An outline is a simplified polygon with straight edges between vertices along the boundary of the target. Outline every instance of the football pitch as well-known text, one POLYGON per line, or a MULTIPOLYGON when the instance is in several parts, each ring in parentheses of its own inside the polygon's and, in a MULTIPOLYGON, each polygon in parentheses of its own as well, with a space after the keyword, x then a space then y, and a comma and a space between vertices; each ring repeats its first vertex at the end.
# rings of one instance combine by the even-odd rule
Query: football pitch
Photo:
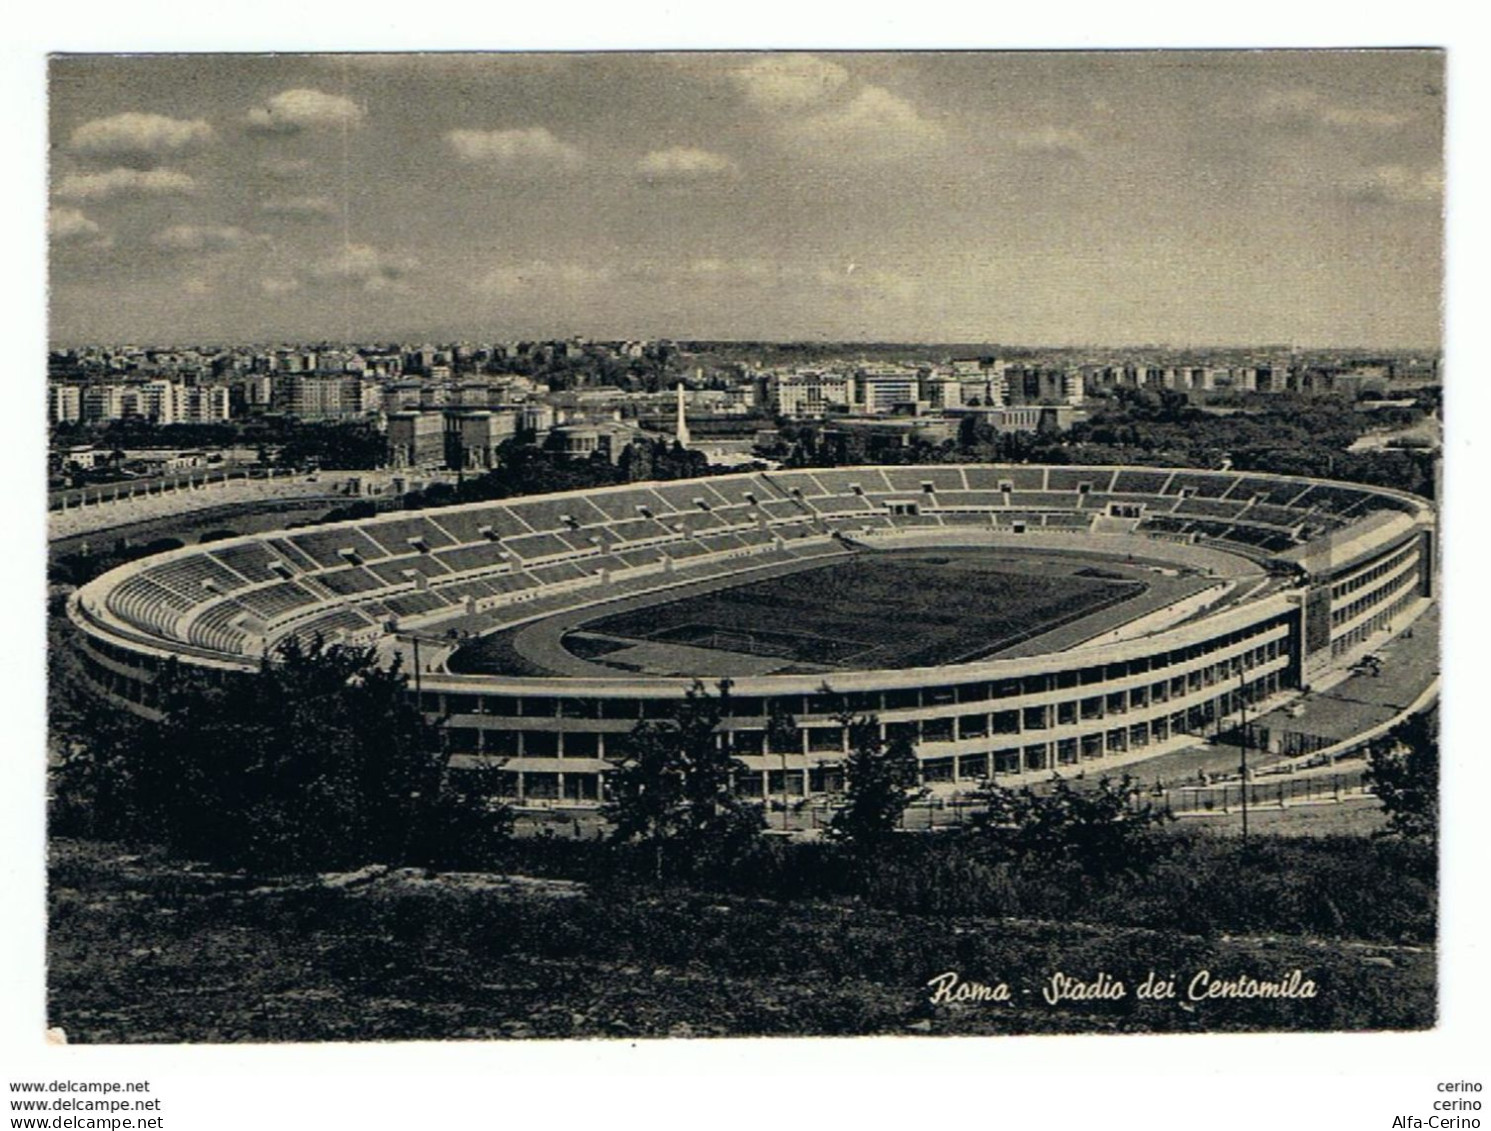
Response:
POLYGON ((573 626, 563 640, 567 650, 590 661, 627 670, 691 672, 705 652, 755 659, 747 668, 780 671, 933 666, 979 659, 1054 627, 1142 594, 1148 586, 1142 581, 1076 561, 1061 563, 950 551, 933 553, 861 555, 846 561, 606 615, 573 626))

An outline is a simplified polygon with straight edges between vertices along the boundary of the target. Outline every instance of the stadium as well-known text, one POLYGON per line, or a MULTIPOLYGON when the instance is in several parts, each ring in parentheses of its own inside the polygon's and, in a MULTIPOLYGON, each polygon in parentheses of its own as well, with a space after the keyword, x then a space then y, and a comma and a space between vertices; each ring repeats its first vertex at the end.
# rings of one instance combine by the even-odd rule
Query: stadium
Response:
POLYGON ((734 784, 743 796, 806 796, 840 789, 846 739, 842 711, 876 715, 887 736, 910 739, 928 785, 1114 767, 1196 745, 1240 711, 1300 693, 1405 629, 1435 598, 1435 520, 1429 502, 1406 493, 1337 482, 1241 472, 1131 467, 945 465, 762 471, 469 504, 214 541, 133 562, 91 581, 68 602, 90 684, 132 712, 154 715, 162 669, 174 659, 225 680, 251 670, 288 637, 373 644, 387 660, 400 655, 453 767, 494 766, 504 792, 525 801, 586 805, 600 799, 618 740, 644 719, 667 718, 695 680, 732 682, 722 732, 745 768, 734 784), (771 741, 769 721, 787 714, 797 727, 789 742, 771 741))

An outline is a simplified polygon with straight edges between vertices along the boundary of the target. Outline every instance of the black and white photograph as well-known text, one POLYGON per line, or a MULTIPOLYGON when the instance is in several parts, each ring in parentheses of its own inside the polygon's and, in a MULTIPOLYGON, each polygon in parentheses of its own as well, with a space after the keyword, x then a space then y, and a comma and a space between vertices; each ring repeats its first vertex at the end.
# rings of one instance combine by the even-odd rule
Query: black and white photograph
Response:
POLYGON ((1422 1031, 1437 1025, 1443 392, 1442 351, 1445 53, 1419 49, 56 54, 48 63, 49 298, 46 391, 46 1027, 66 1045, 869 1037, 1422 1031))

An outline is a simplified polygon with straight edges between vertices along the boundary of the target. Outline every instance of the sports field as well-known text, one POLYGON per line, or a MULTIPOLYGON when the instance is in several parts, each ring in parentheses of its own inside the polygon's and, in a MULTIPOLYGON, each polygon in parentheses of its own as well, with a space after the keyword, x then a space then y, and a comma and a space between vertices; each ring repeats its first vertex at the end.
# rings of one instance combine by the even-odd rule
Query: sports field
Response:
POLYGON ((843 668, 932 666, 973 660, 991 654, 1019 640, 1145 592, 1145 582, 1073 561, 1066 568, 980 553, 941 552, 863 555, 829 565, 599 617, 572 627, 564 639, 566 649, 595 663, 636 671, 706 674, 710 653, 733 656, 736 670, 811 671, 843 668))

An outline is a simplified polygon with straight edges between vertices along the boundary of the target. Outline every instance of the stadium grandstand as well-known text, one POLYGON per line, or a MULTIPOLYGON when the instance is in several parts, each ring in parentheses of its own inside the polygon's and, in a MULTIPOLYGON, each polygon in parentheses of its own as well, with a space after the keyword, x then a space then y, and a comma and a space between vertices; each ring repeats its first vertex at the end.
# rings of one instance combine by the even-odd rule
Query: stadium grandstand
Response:
POLYGON ((89 679, 98 691, 139 714, 155 713, 161 670, 172 660, 229 678, 254 668, 289 636, 372 645, 414 667, 416 694, 457 766, 496 765, 508 792, 521 798, 592 804, 602 793, 609 745, 643 719, 667 717, 696 677, 733 679, 722 735, 748 769, 735 784, 744 795, 819 793, 837 788, 846 751, 841 710, 876 714, 887 736, 911 739, 927 783, 1108 767, 1182 748, 1243 707, 1303 689, 1404 629, 1435 598, 1435 517, 1427 501, 1401 492, 1297 477, 1153 468, 937 465, 755 472, 478 503, 242 537, 173 551, 116 568, 72 595, 69 605, 89 679), (853 572, 906 559, 958 571, 995 561, 1002 574, 948 573, 968 597, 923 640, 916 618, 876 602, 902 599, 893 577, 853 572), (788 615, 780 586, 796 575, 817 606, 788 615), (786 750, 769 744, 767 719, 790 714, 798 730, 786 750), (860 628, 835 607, 835 593, 856 601, 860 628), (887 619, 896 617, 898 650, 883 645, 887 619))

